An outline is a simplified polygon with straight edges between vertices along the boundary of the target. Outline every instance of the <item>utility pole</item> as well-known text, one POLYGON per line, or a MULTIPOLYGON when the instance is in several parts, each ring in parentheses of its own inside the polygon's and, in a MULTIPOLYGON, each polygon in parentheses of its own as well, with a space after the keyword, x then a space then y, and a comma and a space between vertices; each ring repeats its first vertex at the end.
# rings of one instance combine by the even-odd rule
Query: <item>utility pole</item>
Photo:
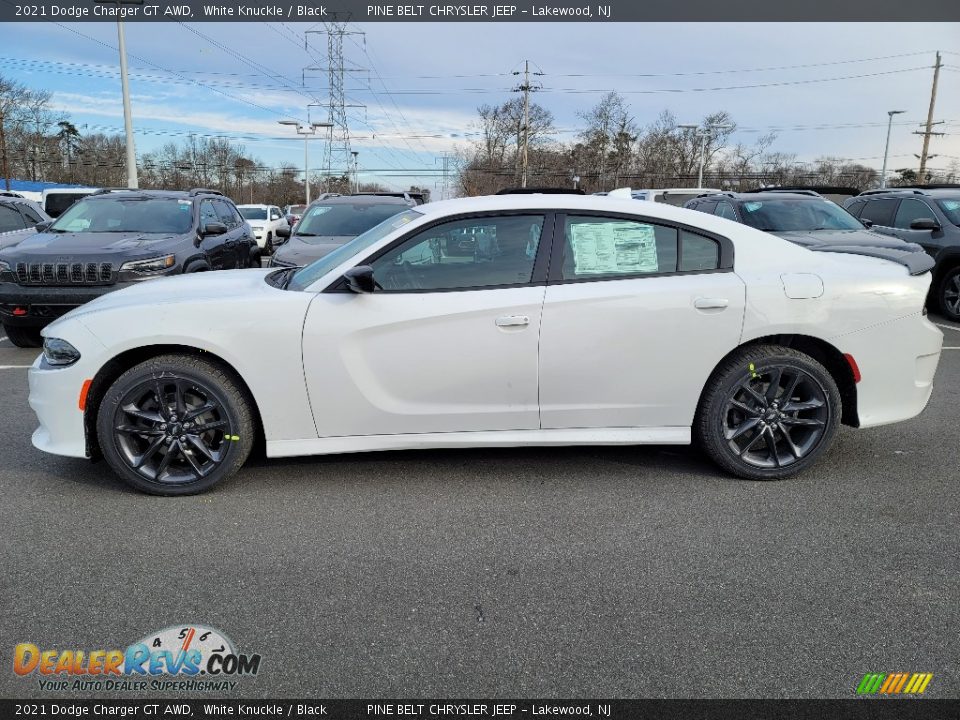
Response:
POLYGON ((929 144, 930 136, 937 135, 941 136, 945 133, 933 133, 932 126, 940 123, 934 123, 933 118, 934 114, 939 74, 940 69, 942 65, 941 60, 941 54, 937 50, 928 114, 924 132, 915 132, 914 134, 923 135, 923 143, 920 161, 918 180, 921 184, 926 181, 926 167, 928 158, 929 144))
POLYGON ((888 157, 893 115, 902 114, 907 111, 895 110, 893 111, 888 111, 888 126, 886 138, 886 143, 880 180, 880 188, 882 189, 886 188, 886 177, 888 161, 888 157))
POLYGON ((2 173, 4 178, 5 190, 10 191, 10 180, 8 166, 7 150, 5 128, 5 117, 3 109, 0 107, 0 156, 2 156, 2 173))
MULTIPOLYGON (((525 60, 523 73, 524 77, 524 81, 521 85, 514 89, 514 92, 523 92, 523 116, 521 162, 521 187, 527 187, 528 163, 529 121, 529 96, 530 92, 535 92, 542 87, 538 85, 531 85, 530 76, 529 60, 525 60)), ((533 75, 538 76, 544 75, 544 72, 534 72, 533 75)), ((515 71, 512 75, 520 75, 520 71, 515 71)))

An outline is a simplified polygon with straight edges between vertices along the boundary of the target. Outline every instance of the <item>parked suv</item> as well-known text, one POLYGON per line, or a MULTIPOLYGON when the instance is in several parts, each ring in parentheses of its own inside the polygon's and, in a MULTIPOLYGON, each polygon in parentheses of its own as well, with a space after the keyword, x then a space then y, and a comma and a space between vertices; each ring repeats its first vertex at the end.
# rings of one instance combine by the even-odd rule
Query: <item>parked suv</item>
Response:
POLYGON ((845 205, 849 212, 879 233, 921 245, 935 260, 934 276, 930 292, 930 304, 951 320, 960 322, 960 185, 886 189, 867 191, 847 201, 845 205))
POLYGON ((36 225, 52 220, 36 203, 11 193, 12 194, 0 194, 0 249, 19 243, 22 239, 34 233, 36 225))
POLYGON ((258 247, 267 255, 273 254, 278 229, 282 227, 289 229, 288 221, 278 206, 274 206, 262 204, 243 204, 236 207, 253 230, 258 247))
POLYGON ((250 267, 253 233, 231 201, 215 190, 194 189, 187 192, 146 190, 101 191, 76 202, 52 223, 40 223, 37 233, 0 252, 0 320, 8 338, 18 347, 36 347, 41 344, 40 329, 62 314, 98 296, 154 278, 192 272, 250 267))
POLYGON ((844 209, 811 190, 785 191, 778 189, 741 193, 726 192, 704 195, 686 203, 684 207, 712 214, 768 232, 799 245, 821 251, 842 249, 847 252, 890 259, 892 253, 903 257, 903 261, 913 272, 930 263, 921 246, 870 230, 844 209))

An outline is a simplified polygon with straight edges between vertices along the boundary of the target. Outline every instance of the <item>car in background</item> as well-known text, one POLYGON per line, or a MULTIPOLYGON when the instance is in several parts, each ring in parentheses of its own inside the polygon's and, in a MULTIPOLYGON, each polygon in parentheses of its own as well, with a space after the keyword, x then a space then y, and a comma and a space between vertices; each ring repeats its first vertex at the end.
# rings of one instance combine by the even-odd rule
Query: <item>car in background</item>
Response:
MULTIPOLYGON (((628 189, 632 198, 636 200, 643 200, 662 203, 680 207, 689 200, 705 193, 718 193, 722 190, 708 188, 670 188, 666 189, 628 189)), ((605 191, 592 194, 603 196, 610 194, 605 191)))
POLYGON ((188 192, 151 190, 100 191, 77 202, 49 225, 41 224, 37 231, 14 246, 0 250, 0 321, 8 338, 18 347, 38 347, 41 343, 40 330, 58 316, 101 295, 161 277, 204 271, 251 267, 251 246, 256 246, 252 233, 231 201, 215 190, 195 189, 188 192))
POLYGON ((810 190, 789 192, 776 189, 745 193, 722 193, 704 195, 687 202, 684 207, 732 220, 775 235, 798 245, 828 251, 830 248, 887 258, 891 252, 904 255, 906 262, 916 265, 927 263, 921 246, 871 231, 841 207, 810 190))
POLYGON ((416 205, 420 205, 429 201, 430 194, 429 191, 365 191, 353 193, 354 196, 394 197, 403 199, 416 205))
MULTIPOLYGON (((304 268, 265 269, 140 284, 77 309, 44 329, 44 352, 29 370, 30 404, 39 419, 32 443, 44 452, 81 458, 100 456, 130 486, 159 496, 203 492, 239 470, 260 437, 270 458, 416 448, 698 444, 723 471, 750 480, 778 480, 811 469, 829 450, 841 423, 861 429, 906 420, 922 412, 931 395, 944 335, 922 312, 933 262, 910 270, 895 253, 883 258, 812 250, 719 217, 656 203, 572 195, 514 195, 457 199, 407 208, 304 268), (491 242, 487 252, 453 256, 431 253, 437 238, 456 238, 482 227, 491 242)), ((351 204, 376 198, 343 198, 319 214, 319 219, 351 204)))
POLYGON ((284 243, 277 248, 270 262, 270 267, 288 267, 303 266, 328 254, 392 216, 415 205, 415 201, 393 196, 362 194, 353 195, 329 196, 311 203, 303 217, 292 231, 288 230, 284 243))
POLYGON ((75 202, 99 191, 99 188, 49 188, 43 190, 41 198, 40 204, 45 213, 51 218, 57 218, 71 206, 75 202))
POLYGON ((846 186, 810 185, 808 186, 769 186, 757 188, 751 192, 796 192, 810 194, 814 194, 825 198, 841 206, 850 198, 860 194, 860 189, 846 186))
POLYGON ((257 244, 264 254, 269 255, 273 253, 276 239, 280 228, 285 228, 289 231, 290 225, 278 206, 259 204, 244 204, 236 206, 240 213, 253 230, 257 244))
POLYGON ((307 207, 308 206, 300 204, 302 205, 288 205, 283 208, 283 213, 291 230, 301 218, 307 207))
POLYGON ((936 263, 930 297, 931 305, 951 321, 960 322, 960 185, 936 185, 907 188, 903 187, 867 191, 847 201, 845 206, 849 212, 871 227, 874 231, 922 246, 934 259, 936 263))
POLYGON ((37 225, 52 220, 43 211, 37 203, 23 198, 14 193, 0 195, 0 249, 17 244, 26 237, 35 233, 37 225))

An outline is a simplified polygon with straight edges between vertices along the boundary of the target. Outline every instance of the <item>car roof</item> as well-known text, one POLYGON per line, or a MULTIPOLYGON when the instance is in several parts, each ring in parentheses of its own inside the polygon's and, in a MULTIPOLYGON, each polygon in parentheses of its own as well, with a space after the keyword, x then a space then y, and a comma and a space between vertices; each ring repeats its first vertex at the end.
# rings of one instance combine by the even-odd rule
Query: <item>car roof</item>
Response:
POLYGON ((311 206, 316 205, 339 204, 366 204, 389 205, 395 205, 407 207, 413 207, 412 203, 401 197, 378 195, 364 195, 337 195, 324 198, 311 202, 311 206))
POLYGON ((721 192, 700 196, 694 199, 701 200, 727 199, 731 200, 748 201, 770 200, 772 199, 794 201, 827 200, 821 196, 801 192, 781 191, 771 191, 761 192, 746 192, 742 193, 728 192, 721 192))

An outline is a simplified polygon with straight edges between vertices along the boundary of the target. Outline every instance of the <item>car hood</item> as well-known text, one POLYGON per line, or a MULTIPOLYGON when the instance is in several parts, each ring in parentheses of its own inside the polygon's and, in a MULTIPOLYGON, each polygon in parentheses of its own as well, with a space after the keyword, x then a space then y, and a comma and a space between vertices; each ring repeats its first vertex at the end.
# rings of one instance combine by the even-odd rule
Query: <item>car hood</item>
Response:
POLYGON ((89 254, 101 255, 113 252, 120 254, 140 254, 135 251, 148 251, 166 242, 180 239, 181 235, 166 233, 58 233, 43 232, 30 235, 14 247, 7 250, 4 254, 5 259, 24 260, 39 256, 59 256, 71 258, 89 254))
POLYGON ((16 245, 26 238, 37 233, 33 227, 25 229, 11 231, 3 233, 0 233, 0 249, 7 248, 16 245))
POLYGON ((304 265, 321 258, 352 240, 353 236, 324 236, 312 237, 309 243, 293 235, 289 241, 275 250, 276 258, 285 262, 300 265, 304 265))
POLYGON ((879 248, 889 248, 901 251, 923 252, 923 248, 915 243, 909 243, 897 238, 865 230, 825 230, 803 231, 773 231, 772 234, 799 245, 807 247, 826 245, 852 246, 857 245, 879 248))

